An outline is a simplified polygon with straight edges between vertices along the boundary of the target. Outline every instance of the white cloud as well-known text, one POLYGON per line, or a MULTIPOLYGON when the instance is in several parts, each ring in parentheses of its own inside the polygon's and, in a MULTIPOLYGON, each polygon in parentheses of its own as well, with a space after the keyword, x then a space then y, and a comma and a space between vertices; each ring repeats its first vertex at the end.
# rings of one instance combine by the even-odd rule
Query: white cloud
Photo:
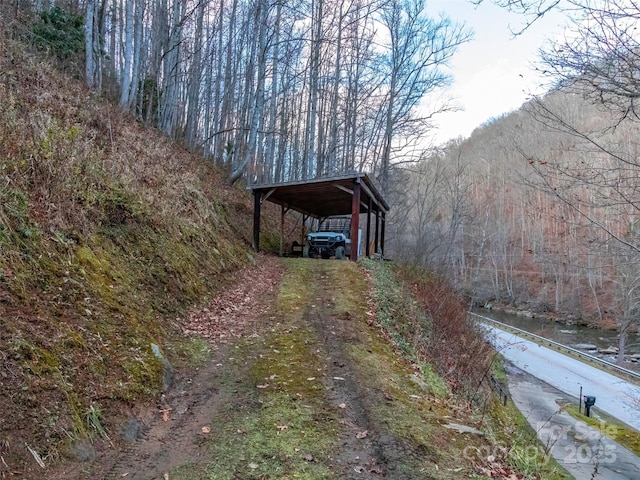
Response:
POLYGON ((428 11, 432 16, 442 12, 454 21, 464 22, 474 30, 474 39, 462 46, 452 59, 451 71, 454 76, 454 84, 444 93, 448 97, 452 97, 463 110, 443 114, 436 118, 439 129, 434 136, 435 143, 443 143, 452 138, 469 136, 473 129, 490 119, 518 108, 528 97, 530 93, 540 93, 543 79, 534 72, 533 65, 538 57, 538 51, 549 37, 561 33, 560 14, 543 18, 520 35, 514 36, 509 28, 520 29, 523 25, 523 18, 505 11, 486 1, 476 8, 466 0, 443 0, 428 2, 428 11))

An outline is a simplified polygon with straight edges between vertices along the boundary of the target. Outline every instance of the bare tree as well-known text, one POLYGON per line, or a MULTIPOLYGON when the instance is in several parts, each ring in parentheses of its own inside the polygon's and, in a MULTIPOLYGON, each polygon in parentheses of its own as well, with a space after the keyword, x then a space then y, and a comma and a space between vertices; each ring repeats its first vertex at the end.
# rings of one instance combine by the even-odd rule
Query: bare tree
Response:
POLYGON ((99 80, 99 72, 97 64, 96 53, 98 50, 99 40, 97 36, 95 4, 95 0, 88 0, 86 6, 85 31, 85 53, 86 57, 85 62, 85 80, 87 85, 93 89, 97 89, 100 83, 99 80))
POLYGON ((227 178, 227 184, 234 184, 242 175, 256 153, 256 146, 260 117, 264 114, 266 65, 268 53, 267 46, 267 19, 269 15, 269 7, 268 2, 261 0, 257 0, 255 11, 255 22, 258 32, 255 48, 258 66, 256 74, 252 68, 248 70, 248 77, 247 85, 253 89, 248 97, 249 108, 250 108, 248 117, 249 123, 248 128, 249 132, 247 144, 242 161, 233 169, 227 178), (254 82, 254 75, 257 77, 254 82))
POLYGON ((445 151, 427 152, 417 164, 393 172, 394 176, 400 176, 391 184, 396 186, 391 193, 394 204, 398 206, 391 212, 390 221, 394 234, 390 246, 400 258, 426 266, 445 275, 453 281, 457 282, 460 275, 464 276, 467 261, 465 257, 464 242, 465 229, 471 219, 468 168, 464 163, 448 157, 445 151))
POLYGON ((130 104, 131 87, 133 74, 132 70, 132 66, 134 58, 133 52, 134 48, 134 27, 135 23, 134 14, 134 4, 137 3, 131 0, 126 2, 125 7, 125 38, 124 61, 124 67, 121 76, 122 80, 121 85, 120 106, 124 108, 128 108, 130 104))
MULTIPOLYGON (((390 0, 381 7, 381 20, 387 31, 389 40, 381 74, 385 80, 384 85, 386 94, 382 106, 383 111, 382 124, 382 140, 379 169, 382 189, 387 190, 389 173, 394 148, 403 148, 425 133, 432 126, 430 121, 433 113, 419 114, 417 108, 421 101, 427 94, 447 85, 452 80, 442 69, 460 45, 470 39, 470 33, 466 31, 463 25, 453 23, 447 18, 432 19, 424 15, 424 0, 407 1, 403 0, 390 0)), ((447 105, 440 107, 440 111, 446 110, 447 105)))
POLYGON ((614 277, 615 293, 613 307, 615 309, 616 321, 619 331, 618 351, 617 362, 623 365, 626 348, 626 343, 629 333, 640 325, 640 257, 627 249, 623 248, 614 247, 611 252, 611 256, 615 270, 614 277))
MULTIPOLYGON (((552 11, 562 9, 564 3, 572 3, 571 1, 565 0, 489 0, 496 5, 511 11, 522 15, 524 20, 524 25, 514 32, 515 35, 519 35, 529 28, 534 23, 552 11)), ((468 0, 473 4, 478 5, 483 3, 487 0, 468 0)))

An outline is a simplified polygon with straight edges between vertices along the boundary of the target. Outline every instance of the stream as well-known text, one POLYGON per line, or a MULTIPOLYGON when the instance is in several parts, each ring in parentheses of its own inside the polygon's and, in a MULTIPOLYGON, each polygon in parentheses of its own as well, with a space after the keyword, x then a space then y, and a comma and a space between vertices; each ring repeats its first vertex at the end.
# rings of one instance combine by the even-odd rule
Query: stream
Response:
MULTIPOLYGON (((482 309, 474 309, 473 313, 484 316, 554 341, 580 350, 611 362, 616 362, 616 355, 612 350, 617 349, 619 336, 617 331, 577 325, 568 325, 541 318, 531 318, 497 311, 482 309)), ((633 332, 628 334, 626 345, 626 357, 629 361, 623 366, 635 370, 640 370, 640 334, 633 332)))

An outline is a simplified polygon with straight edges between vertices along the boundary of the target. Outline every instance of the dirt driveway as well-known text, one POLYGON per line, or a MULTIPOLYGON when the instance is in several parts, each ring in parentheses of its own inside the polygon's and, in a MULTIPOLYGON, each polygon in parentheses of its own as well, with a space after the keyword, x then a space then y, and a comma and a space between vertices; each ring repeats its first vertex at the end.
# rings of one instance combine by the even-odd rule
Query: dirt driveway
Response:
POLYGON ((394 352, 373 320, 375 316, 368 301, 370 287, 362 268, 350 262, 297 259, 268 259, 258 267, 248 270, 235 289, 229 290, 208 308, 184 320, 185 330, 210 339, 211 359, 189 373, 177 373, 174 385, 154 408, 130 412, 130 419, 111 435, 113 444, 105 446, 93 463, 73 464, 60 478, 199 479, 339 478, 344 479, 390 478, 395 479, 463 478, 468 471, 445 452, 463 447, 465 440, 458 434, 434 434, 433 417, 442 414, 442 402, 413 380, 414 368, 394 352))

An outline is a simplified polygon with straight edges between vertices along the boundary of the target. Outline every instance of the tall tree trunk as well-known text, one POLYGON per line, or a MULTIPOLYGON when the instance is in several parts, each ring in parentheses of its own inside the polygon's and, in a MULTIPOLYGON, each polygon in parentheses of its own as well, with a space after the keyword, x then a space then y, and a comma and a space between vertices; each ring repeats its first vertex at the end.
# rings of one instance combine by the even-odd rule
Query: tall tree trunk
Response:
POLYGON ((130 101, 132 77, 133 72, 132 69, 134 53, 134 0, 127 0, 125 6, 125 15, 124 20, 126 25, 125 30, 124 67, 121 76, 121 92, 119 104, 121 108, 126 109, 130 108, 130 101))
POLYGON ((312 3, 312 47, 309 72, 309 87, 305 142, 302 163, 302 177, 305 181, 316 166, 316 129, 318 98, 320 59, 320 51, 322 40, 322 35, 324 0, 315 0, 312 3))
MULTIPOLYGON (((230 16, 228 22, 228 36, 226 44, 226 53, 223 85, 224 89, 222 98, 220 114, 220 120, 218 132, 229 132, 219 137, 222 141, 218 143, 219 158, 223 167, 232 167, 233 163, 233 155, 227 156, 223 156, 223 151, 227 150, 230 145, 232 151, 235 147, 230 139, 234 138, 232 130, 233 125, 232 112, 234 101, 235 87, 235 83, 237 75, 237 65, 235 65, 233 42, 235 35, 237 19, 238 0, 233 0, 230 16)), ((221 29, 222 27, 222 18, 221 20, 221 29)))
POLYGON ((264 162, 269 164, 268 169, 271 177, 263 180, 267 182, 273 182, 276 171, 281 171, 276 166, 276 150, 277 144, 276 140, 278 136, 277 130, 278 116, 278 105, 280 98, 278 94, 279 84, 279 59, 280 51, 279 47, 280 39, 280 24, 282 16, 282 3, 278 2, 276 8, 276 14, 274 23, 275 27, 273 42, 273 47, 271 65, 272 72, 270 101, 269 114, 269 122, 267 130, 268 140, 265 155, 264 162))
POLYGON ((258 60, 258 68, 255 91, 252 100, 248 140, 248 144, 244 152, 242 161, 227 177, 227 184, 231 185, 241 178, 246 168, 250 163, 256 151, 256 142, 260 123, 260 119, 264 112, 264 90, 266 71, 267 48, 266 33, 266 26, 268 14, 268 7, 266 0, 259 0, 257 5, 256 14, 256 22, 258 29, 257 54, 258 60))
POLYGON ((134 31, 134 56, 132 68, 132 82, 131 91, 129 97, 129 105, 131 110, 135 110, 135 105, 138 97, 138 93, 140 85, 144 80, 141 74, 143 33, 145 12, 145 0, 135 0, 136 8, 134 31))
POLYGON ((180 90, 182 50, 181 46, 182 40, 182 29, 181 0, 173 0, 170 24, 168 22, 169 33, 166 51, 164 53, 162 72, 163 70, 162 79, 163 79, 161 101, 159 107, 159 128, 173 139, 177 139, 180 135, 179 131, 180 123, 180 90))
POLYGON ((340 4, 338 18, 339 20, 337 28, 338 28, 336 51, 335 70, 335 74, 333 82, 333 97, 331 103, 331 112, 329 116, 330 123, 329 144, 327 151, 327 171, 331 174, 336 172, 337 168, 338 142, 338 113, 339 93, 342 87, 342 57, 343 15, 343 3, 341 0, 340 4))
POLYGON ((198 129, 201 109, 200 104, 200 91, 202 80, 202 67, 203 25, 204 13, 206 2, 200 1, 196 13, 196 27, 194 41, 194 49, 187 89, 188 89, 187 100, 187 116, 185 130, 185 138, 187 146, 190 150, 194 151, 197 145, 198 133, 198 129))
POLYGON ((86 6, 85 31, 85 78, 87 86, 92 89, 95 89, 97 85, 97 66, 95 54, 95 43, 94 32, 96 31, 95 24, 95 0, 88 0, 86 6))

